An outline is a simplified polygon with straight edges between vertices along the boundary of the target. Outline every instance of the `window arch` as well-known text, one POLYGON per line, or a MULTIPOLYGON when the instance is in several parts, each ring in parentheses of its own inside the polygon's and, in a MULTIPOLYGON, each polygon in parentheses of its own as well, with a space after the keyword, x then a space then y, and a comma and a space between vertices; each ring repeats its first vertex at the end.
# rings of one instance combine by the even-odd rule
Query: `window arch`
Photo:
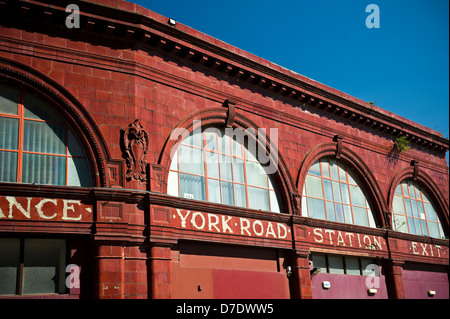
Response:
POLYGON ((266 173, 264 168, 257 159, 248 149, 247 143, 242 144, 234 138, 226 134, 225 130, 216 128, 211 128, 202 130, 195 130, 182 140, 172 157, 168 179, 168 194, 170 195, 242 207, 280 213, 281 207, 278 195, 271 176, 266 173))
POLYGON ((438 238, 445 238, 445 236, 439 217, 430 197, 425 190, 411 179, 405 179, 397 186, 394 193, 392 209, 392 226, 394 230, 401 232, 438 238))
POLYGON ((308 217, 326 220, 371 227, 375 228, 376 225, 370 204, 358 178, 349 167, 340 162, 335 159, 328 157, 323 157, 311 166, 306 176, 302 194, 302 215, 308 217))
POLYGON ((92 185, 91 176, 86 155, 76 137, 67 124, 47 103, 22 89, 4 84, 0 84, 0 164, 0 181, 9 182, 30 183, 56 185, 80 186, 87 187, 92 185))

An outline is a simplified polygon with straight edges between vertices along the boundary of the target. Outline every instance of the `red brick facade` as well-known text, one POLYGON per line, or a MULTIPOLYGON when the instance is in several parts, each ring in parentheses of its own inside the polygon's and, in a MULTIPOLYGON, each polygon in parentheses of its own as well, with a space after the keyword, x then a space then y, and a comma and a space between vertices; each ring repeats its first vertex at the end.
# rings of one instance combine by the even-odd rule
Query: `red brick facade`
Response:
MULTIPOLYGON (((183 25, 170 26, 166 18, 129 2, 112 0, 78 1, 81 14, 80 28, 65 28, 66 7, 71 1, 0 1, 0 80, 34 93, 54 107, 65 119, 85 148, 92 172, 93 188, 26 184, 0 182, 0 206, 5 217, 0 219, 1 236, 51 236, 68 238, 68 263, 81 266, 81 289, 72 289, 61 296, 79 298, 314 298, 316 289, 307 256, 311 251, 378 258, 384 270, 385 293, 373 297, 408 298, 401 270, 417 264, 424 271, 438 266, 441 273, 448 273, 449 177, 445 156, 450 144, 441 134, 346 94, 283 68, 183 25), (193 131, 193 120, 201 120, 203 125, 228 126, 246 128, 278 128, 278 170, 274 178, 284 210, 279 214, 173 197, 166 194, 171 149, 178 144, 169 138, 175 127, 193 131), (368 193, 378 228, 370 228, 302 217, 302 191, 307 172, 313 163, 324 156, 336 158, 353 168, 368 193), (395 188, 404 178, 412 178, 426 189, 435 204, 448 239, 435 239, 392 231, 391 221, 392 204, 395 188), (58 218, 52 220, 42 219, 35 211, 30 218, 20 218, 20 211, 9 217, 7 197, 14 197, 23 207, 27 207, 27 198, 33 198, 32 206, 40 199, 56 199, 62 203, 55 207, 58 218), (128 157, 123 145, 124 137, 137 118, 136 127, 148 136, 148 147, 143 156, 143 171, 127 162, 128 157), (77 220, 63 219, 62 200, 82 201, 93 212, 77 220), (397 155, 393 150, 394 140, 405 135, 411 143, 411 150, 397 155), (207 231, 183 225, 181 217, 189 213, 195 223, 216 222, 207 231), (232 230, 232 224, 255 225, 253 231, 232 230), (380 249, 367 249, 367 243, 380 240, 380 249), (339 235, 356 241, 339 244, 339 235)), ((66 213, 79 216, 68 203, 66 213)), ((446 294, 433 287, 438 297, 446 294)), ((44 208, 54 204, 46 201, 44 208)))

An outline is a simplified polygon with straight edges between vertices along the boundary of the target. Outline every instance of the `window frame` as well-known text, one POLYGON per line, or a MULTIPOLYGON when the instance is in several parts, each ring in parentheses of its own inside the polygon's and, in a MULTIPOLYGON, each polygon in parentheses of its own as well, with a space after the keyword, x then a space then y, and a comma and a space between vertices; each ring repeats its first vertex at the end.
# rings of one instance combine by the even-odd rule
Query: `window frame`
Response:
POLYGON ((205 193, 205 199, 199 199, 210 203, 214 203, 252 209, 254 209, 278 213, 282 213, 282 203, 274 182, 269 174, 265 174, 266 183, 267 187, 249 183, 248 178, 248 163, 255 164, 262 166, 255 156, 246 148, 244 144, 240 144, 234 139, 226 134, 222 128, 212 126, 201 129, 201 146, 190 144, 185 142, 188 138, 192 141, 194 138, 195 130, 174 146, 170 164, 168 181, 171 180, 170 174, 175 172, 178 183, 176 192, 169 189, 169 181, 168 184, 168 194, 175 196, 184 197, 181 193, 181 184, 180 175, 182 174, 195 176, 204 179, 205 193), (201 153, 203 175, 196 173, 184 171, 180 170, 180 148, 187 148, 192 150, 200 151, 201 153), (251 198, 249 188, 267 191, 267 200, 268 210, 250 207, 251 198), (213 180, 219 183, 220 202, 214 201, 210 201, 209 181, 213 180), (228 183, 232 185, 233 203, 224 203, 223 187, 223 183, 228 183), (237 192, 236 187, 243 187, 245 190, 245 206, 237 205, 237 192), (217 166, 217 177, 208 174, 208 166, 212 164, 217 166), (240 181, 236 181, 236 170, 238 164, 242 166, 241 170, 244 175, 240 181), (232 177, 229 179, 223 177, 223 165, 228 165, 232 170, 227 174, 232 177), (218 161, 208 162, 208 157, 211 153, 218 161), (214 141, 208 140, 208 134, 212 133, 215 137, 214 141), (228 159, 224 163, 221 159, 228 159), (225 146, 229 150, 224 150, 225 146), (215 133, 220 132, 220 134, 215 133))
POLYGON ((19 240, 19 261, 17 266, 16 279, 15 294, 0 294, 0 298, 5 297, 43 295, 60 295, 69 293, 69 289, 66 285, 66 275, 66 268, 68 264, 70 248, 69 250, 69 241, 67 238, 29 237, 5 237, 1 236, 0 239, 8 239, 19 240), (59 263, 63 263, 63 267, 57 267, 56 272, 57 277, 55 284, 55 292, 44 292, 24 293, 24 289, 25 263, 25 240, 39 240, 60 241, 64 241, 63 252, 58 255, 59 263))
POLYGON ((302 193, 302 216, 335 222, 339 222, 358 226, 376 228, 378 227, 374 212, 366 191, 356 174, 350 174, 351 167, 341 162, 337 159, 327 156, 318 159, 309 167, 305 177, 302 193), (322 198, 314 196, 308 195, 308 176, 320 179, 322 198), (311 217, 310 210, 310 206, 308 198, 318 201, 320 200, 323 203, 325 218, 316 217, 316 216, 311 217), (352 199, 352 187, 356 186, 364 196, 365 207, 354 203, 352 199), (368 225, 363 225, 356 223, 355 214, 355 209, 365 209, 365 219, 368 225), (330 183, 331 195, 331 199, 327 198, 326 188, 324 180, 330 183), (347 188, 348 203, 345 202, 342 190, 342 185, 347 188), (320 173, 319 175, 311 173, 313 166, 318 164, 320 173), (338 184, 340 200, 336 200, 335 188, 332 186, 338 184), (329 208, 327 202, 332 204, 334 216, 330 218, 329 208), (336 205, 341 206, 341 220, 338 219, 338 214, 336 211, 336 205), (350 210, 351 221, 347 221, 346 205, 350 210), (332 164, 336 166, 337 173, 335 173, 337 178, 333 177, 332 164), (327 171, 325 174, 323 162, 327 164, 327 171), (345 173, 345 180, 343 180, 342 171, 345 173))
MULTIPOLYGON (((17 149, 8 149, 0 148, 0 152, 8 152, 17 154, 16 168, 17 170, 14 181, 8 181, 15 183, 34 183, 32 182, 23 182, 24 154, 51 156, 57 158, 64 158, 65 167, 64 172, 64 184, 53 183, 49 183, 45 185, 66 186, 74 186, 69 183, 70 178, 69 173, 70 161, 75 162, 75 159, 81 159, 85 160, 88 171, 86 173, 89 177, 89 186, 80 186, 83 187, 89 187, 93 185, 91 170, 88 158, 80 142, 70 128, 67 122, 47 103, 46 104, 58 117, 61 121, 56 121, 51 119, 45 120, 28 117, 25 116, 25 104, 24 106, 25 95, 33 96, 42 102, 44 101, 21 88, 15 88, 5 83, 5 88, 10 88, 17 89, 19 95, 17 98, 17 114, 1 113, 0 111, 0 118, 18 119, 18 132, 17 149), (65 138, 63 142, 64 144, 64 154, 29 151, 24 151, 24 137, 25 121, 40 123, 56 124, 64 126, 65 138), (83 151, 84 156, 70 154, 69 149, 69 135, 71 133, 83 151)), ((6 181, 0 181, 1 182, 8 182, 6 181)))
POLYGON ((394 190, 394 194, 392 198, 392 230, 419 236, 430 237, 440 239, 444 239, 446 235, 442 226, 438 210, 435 209, 435 206, 433 201, 423 187, 418 183, 409 178, 401 180, 394 190), (405 221, 407 232, 398 229, 402 228, 396 226, 396 216, 401 216, 405 221), (396 199, 401 198, 402 207, 404 214, 394 211, 394 202, 396 199), (438 231, 440 237, 432 237, 430 233, 430 228, 429 223, 437 224, 438 231), (436 215, 437 220, 436 221, 429 219, 429 213, 426 208, 426 204, 430 205, 436 215), (418 217, 414 216, 414 212, 413 201, 415 201, 417 205, 421 204, 423 214, 425 218, 420 217, 421 212, 418 206, 417 209, 417 213, 418 217), (411 232, 412 227, 410 224, 410 219, 414 224, 414 232, 411 232), (426 234, 423 225, 421 221, 425 221, 426 230, 426 234), (411 187, 413 187, 414 193, 413 198, 411 195, 411 187), (408 206, 407 199, 409 202, 410 215, 408 212, 408 206), (419 225, 421 233, 416 232, 419 225), (401 191, 401 195, 396 192, 399 188, 401 191), (419 191, 420 197, 416 196, 419 191), (407 193, 405 196, 405 188, 407 193))

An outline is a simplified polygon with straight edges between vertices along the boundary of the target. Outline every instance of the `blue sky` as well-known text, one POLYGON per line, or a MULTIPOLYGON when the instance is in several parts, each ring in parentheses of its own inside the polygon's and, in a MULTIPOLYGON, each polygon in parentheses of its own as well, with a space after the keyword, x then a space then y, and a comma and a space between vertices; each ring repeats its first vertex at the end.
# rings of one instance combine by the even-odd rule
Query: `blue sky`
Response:
POLYGON ((277 1, 259 0, 231 0, 223 1, 199 0, 131 0, 142 6, 244 50, 308 77, 366 101, 373 101, 375 105, 433 129, 449 138, 449 0, 365 0, 281 0, 277 1), (365 11, 368 4, 377 4, 380 11, 380 29, 368 29, 365 22, 368 15, 365 11))

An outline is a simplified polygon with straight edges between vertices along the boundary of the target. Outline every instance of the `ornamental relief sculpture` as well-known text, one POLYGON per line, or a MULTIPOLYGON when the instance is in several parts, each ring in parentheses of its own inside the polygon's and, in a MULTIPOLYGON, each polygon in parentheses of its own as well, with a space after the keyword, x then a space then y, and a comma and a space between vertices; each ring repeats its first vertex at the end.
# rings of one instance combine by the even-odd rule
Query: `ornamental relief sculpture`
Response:
POLYGON ((134 179, 142 182, 146 182, 146 156, 148 152, 149 142, 148 134, 137 118, 134 122, 132 122, 126 130, 122 130, 123 134, 122 133, 121 144, 124 158, 126 161, 127 168, 126 177, 127 181, 134 179))

